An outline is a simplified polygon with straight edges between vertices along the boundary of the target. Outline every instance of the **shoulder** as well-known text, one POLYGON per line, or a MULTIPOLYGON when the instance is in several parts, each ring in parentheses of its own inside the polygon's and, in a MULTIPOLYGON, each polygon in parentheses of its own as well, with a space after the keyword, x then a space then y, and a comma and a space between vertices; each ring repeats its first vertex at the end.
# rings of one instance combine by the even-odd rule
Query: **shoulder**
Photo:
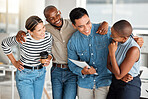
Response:
POLYGON ((128 53, 135 54, 136 56, 138 52, 139 54, 139 48, 136 46, 131 46, 133 47, 129 48, 128 53))
POLYGON ((92 26, 95 31, 97 31, 100 25, 101 24, 92 23, 92 26))
POLYGON ((50 27, 51 26, 48 22, 48 24, 45 24, 45 27, 46 29, 50 27))
POLYGON ((82 37, 80 37, 80 33, 81 32, 77 31, 75 32, 74 32, 69 40, 69 42, 71 42, 75 43, 76 40, 82 37))
POLYGON ((72 21, 71 23, 70 19, 63 19, 64 22, 62 23, 66 26, 64 27, 68 27, 70 29, 74 29, 72 25, 72 21))

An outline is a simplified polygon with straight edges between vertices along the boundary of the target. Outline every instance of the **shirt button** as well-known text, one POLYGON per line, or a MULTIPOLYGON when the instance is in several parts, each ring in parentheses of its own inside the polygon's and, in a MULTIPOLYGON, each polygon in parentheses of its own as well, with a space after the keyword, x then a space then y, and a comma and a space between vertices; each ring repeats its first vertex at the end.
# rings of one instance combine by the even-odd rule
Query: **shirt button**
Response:
POLYGON ((81 55, 83 55, 82 53, 81 55))
POLYGON ((95 64, 95 62, 92 63, 95 64))
POLYGON ((91 46, 91 44, 88 45, 91 46))
POLYGON ((95 79, 94 82, 96 81, 95 79))
POLYGON ((93 53, 90 54, 93 55, 93 53))
POLYGON ((64 39, 63 42, 65 42, 64 39))
POLYGON ((62 32, 59 33, 62 34, 62 32))

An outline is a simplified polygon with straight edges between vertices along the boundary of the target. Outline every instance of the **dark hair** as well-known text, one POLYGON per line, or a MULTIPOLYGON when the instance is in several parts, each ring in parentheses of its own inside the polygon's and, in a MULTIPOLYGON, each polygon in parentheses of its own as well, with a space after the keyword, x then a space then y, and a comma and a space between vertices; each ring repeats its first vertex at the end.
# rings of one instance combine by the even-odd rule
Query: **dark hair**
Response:
POLYGON ((121 36, 125 37, 129 37, 132 33, 132 27, 130 23, 127 21, 125 20, 121 20, 117 22, 113 25, 114 30, 121 36))
POLYGON ((31 31, 35 30, 35 27, 39 24, 37 23, 42 23, 44 21, 40 20, 42 19, 37 16, 31 16, 26 20, 25 27, 26 29, 31 31))
POLYGON ((69 15, 71 21, 75 26, 75 19, 78 19, 85 15, 85 14, 89 17, 88 13, 87 12, 84 8, 78 7, 79 8, 75 8, 71 11, 69 15))
POLYGON ((48 6, 44 9, 44 14, 45 18, 47 18, 46 14, 50 9, 54 8, 58 9, 54 6, 52 5, 48 6))

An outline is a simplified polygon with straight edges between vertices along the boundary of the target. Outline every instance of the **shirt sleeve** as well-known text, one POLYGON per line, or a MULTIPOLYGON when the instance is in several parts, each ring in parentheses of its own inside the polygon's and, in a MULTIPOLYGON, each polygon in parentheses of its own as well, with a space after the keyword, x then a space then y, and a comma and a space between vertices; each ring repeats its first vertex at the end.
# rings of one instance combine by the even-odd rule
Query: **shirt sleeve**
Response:
MULTIPOLYGON (((72 39, 70 39, 67 45, 68 54, 68 58, 75 60, 78 60, 78 55, 77 55, 74 42, 72 42, 72 39)), ((68 65, 71 71, 75 74, 82 77, 83 79, 84 75, 81 73, 82 69, 82 68, 79 67, 73 63, 68 59, 68 65)))
POLYGON ((49 32, 49 45, 48 50, 48 54, 52 56, 51 52, 52 50, 52 45, 53 39, 51 34, 49 32))
POLYGON ((5 54, 7 55, 12 53, 12 51, 11 47, 18 44, 17 40, 16 42, 16 38, 17 37, 14 36, 6 38, 2 41, 1 46, 5 54))

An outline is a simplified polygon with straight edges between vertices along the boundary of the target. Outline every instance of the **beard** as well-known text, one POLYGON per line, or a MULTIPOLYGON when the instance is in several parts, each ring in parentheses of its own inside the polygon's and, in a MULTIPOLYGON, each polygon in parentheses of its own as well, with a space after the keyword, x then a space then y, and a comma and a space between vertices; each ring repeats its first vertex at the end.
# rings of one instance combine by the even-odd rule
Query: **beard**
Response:
POLYGON ((51 23, 50 23, 53 27, 57 28, 61 28, 63 25, 63 18, 59 19, 62 21, 62 25, 61 26, 57 26, 51 23))

